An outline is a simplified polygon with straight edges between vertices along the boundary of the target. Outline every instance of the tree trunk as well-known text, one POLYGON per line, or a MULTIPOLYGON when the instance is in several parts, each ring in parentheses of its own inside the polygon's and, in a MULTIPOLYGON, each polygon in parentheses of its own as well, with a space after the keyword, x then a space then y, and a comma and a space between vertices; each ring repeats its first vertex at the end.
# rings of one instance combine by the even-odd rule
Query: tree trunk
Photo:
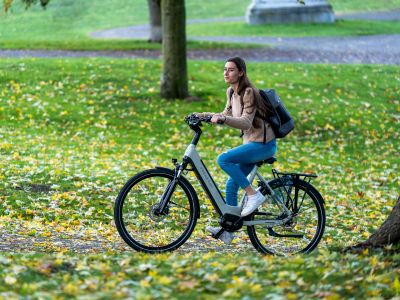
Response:
POLYGON ((359 244, 350 248, 359 248, 376 247, 380 247, 391 244, 396 244, 400 242, 400 195, 391 213, 386 220, 377 231, 372 234, 366 241, 359 244))
POLYGON ((183 99, 189 96, 188 90, 187 69, 186 44, 185 0, 163 0, 161 1, 163 32, 163 44, 162 48, 163 62, 163 71, 161 79, 161 97, 169 99, 183 99))
POLYGON ((161 12, 161 0, 148 0, 149 13, 150 25, 150 33, 149 42, 156 43, 161 43, 162 41, 162 33, 161 12))

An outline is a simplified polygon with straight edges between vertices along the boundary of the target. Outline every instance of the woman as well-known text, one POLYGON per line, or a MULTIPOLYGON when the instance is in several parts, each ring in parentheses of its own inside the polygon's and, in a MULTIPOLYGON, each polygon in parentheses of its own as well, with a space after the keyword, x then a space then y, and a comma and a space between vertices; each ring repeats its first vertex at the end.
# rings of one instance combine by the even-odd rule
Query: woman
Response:
MULTIPOLYGON (((211 122, 214 124, 220 123, 242 130, 243 145, 229 150, 219 155, 217 160, 219 165, 229 176, 226 185, 226 204, 236 206, 239 186, 246 191, 247 199, 241 213, 242 217, 249 215, 264 201, 264 196, 253 188, 247 178, 247 176, 251 171, 257 162, 264 160, 274 155, 277 149, 275 138, 273 131, 269 124, 261 118, 269 113, 269 110, 259 93, 258 89, 253 86, 247 76, 246 69, 246 65, 243 59, 239 57, 233 57, 226 61, 224 69, 224 81, 230 85, 226 90, 227 103, 222 113, 202 113, 197 115, 202 116, 212 115, 211 122)), ((226 231, 219 238, 227 243, 231 242, 234 234, 226 231)), ((220 228, 210 227, 206 227, 211 233, 216 234, 220 228)))

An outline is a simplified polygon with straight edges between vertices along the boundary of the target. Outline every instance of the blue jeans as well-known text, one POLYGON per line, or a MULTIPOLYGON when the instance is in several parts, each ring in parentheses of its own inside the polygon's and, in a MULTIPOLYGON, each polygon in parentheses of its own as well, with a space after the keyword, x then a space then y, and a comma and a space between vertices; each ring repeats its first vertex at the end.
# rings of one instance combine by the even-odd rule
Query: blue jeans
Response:
POLYGON ((226 183, 226 202, 228 205, 237 206, 237 201, 239 186, 243 189, 249 186, 250 182, 248 181, 247 176, 258 162, 259 162, 273 156, 278 148, 277 147, 275 139, 265 144, 261 142, 251 142, 232 149, 219 155, 217 161, 220 166, 229 176, 229 177, 226 183))

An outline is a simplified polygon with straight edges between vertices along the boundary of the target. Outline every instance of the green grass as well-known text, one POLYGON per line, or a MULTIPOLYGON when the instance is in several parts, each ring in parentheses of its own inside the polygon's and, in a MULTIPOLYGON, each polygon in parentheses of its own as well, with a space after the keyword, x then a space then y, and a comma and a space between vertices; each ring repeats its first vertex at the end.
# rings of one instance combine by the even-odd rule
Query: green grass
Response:
MULTIPOLYGON (((65 50, 86 50, 88 51, 93 50, 116 51, 120 50, 123 51, 146 50, 161 50, 161 44, 155 43, 149 43, 143 40, 121 40, 115 39, 111 40, 101 39, 84 39, 82 40, 63 40, 57 41, 37 40, 29 43, 25 40, 10 40, 0 41, 0 49, 17 49, 56 50, 60 49, 65 50)), ((265 45, 255 44, 245 44, 217 42, 201 41, 195 41, 189 40, 186 45, 188 50, 227 49, 252 49, 265 47, 265 45)))
MULTIPOLYGON (((98 40, 90 38, 90 33, 98 30, 117 27, 131 26, 137 24, 144 24, 148 22, 148 10, 146 1, 115 1, 108 1, 106 5, 97 1, 52 0, 47 9, 43 10, 37 5, 26 11, 20 2, 16 0, 8 14, 0 12, 0 47, 4 49, 40 49, 107 50, 159 49, 160 45, 149 44, 143 41, 125 40, 98 40)), ((189 11, 195 12, 195 18, 203 18, 211 16, 222 16, 220 12, 226 12, 231 3, 219 4, 211 4, 207 6, 207 10, 198 2, 187 3, 189 18, 191 15, 189 11)), ((237 48, 237 45, 225 43, 189 42, 188 47, 193 49, 226 48, 237 48)), ((242 49, 250 46, 243 45, 242 49)), ((242 1, 235 0, 238 4, 242 1)))
POLYGON ((351 36, 366 35, 389 34, 400 34, 400 22, 390 21, 376 21, 354 20, 338 20, 333 24, 290 24, 272 25, 268 24, 262 25, 250 25, 240 22, 211 23, 203 24, 190 24, 187 28, 189 35, 196 36, 290 36, 294 37, 311 36, 351 36))
POLYGON ((400 0, 387 0, 383 1, 365 0, 330 0, 328 1, 332 6, 335 12, 350 12, 379 10, 381 11, 393 9, 400 9, 400 0))
MULTIPOLYGON (((257 86, 276 88, 297 123, 295 131, 279 142, 276 169, 284 171, 301 171, 314 172, 320 175, 314 183, 326 200, 327 228, 318 251, 311 255, 288 258, 262 257, 253 250, 245 253, 240 246, 250 243, 243 230, 235 241, 237 250, 229 254, 225 251, 205 254, 195 252, 158 255, 147 255, 122 251, 112 246, 121 240, 112 224, 112 207, 119 190, 128 178, 141 170, 159 165, 171 168, 170 157, 180 158, 192 135, 183 121, 184 116, 194 111, 220 111, 224 105, 225 84, 222 79, 223 63, 189 62, 190 94, 203 98, 202 102, 168 101, 159 98, 158 93, 161 62, 149 60, 80 59, 2 59, 0 63, 0 158, 0 229, 5 233, 38 238, 52 238, 58 231, 64 235, 79 235, 85 238, 101 237, 109 241, 102 254, 80 255, 45 241, 34 248, 50 254, 5 253, 0 256, 0 295, 29 295, 46 297, 86 295, 98 298, 123 298, 133 294, 139 298, 163 296, 170 298, 220 297, 225 299, 244 297, 258 298, 268 294, 294 299, 339 299, 352 297, 362 299, 378 296, 389 298, 399 295, 399 255, 386 251, 357 254, 343 254, 337 251, 367 238, 384 221, 399 194, 400 107, 399 66, 321 65, 249 63, 249 75, 257 86), (48 190, 40 192, 28 191, 31 186, 44 185, 48 190)), ((226 178, 214 161, 218 154, 241 143, 237 130, 206 125, 198 148, 217 184, 222 188, 226 178)), ((201 204, 201 217, 190 241, 206 237, 205 226, 216 222, 216 216, 195 178, 187 175, 199 193, 201 204)), ((269 172, 267 167, 262 171, 266 176, 269 172)))
POLYGON ((175 254, 149 255, 127 253, 123 254, 71 255, 18 254, 0 255, 3 271, 1 276, 9 282, 0 287, 0 294, 8 290, 8 298, 13 297, 56 298, 88 297, 92 299, 124 299, 128 298, 141 299, 244 299, 330 299, 389 299, 399 294, 399 274, 394 269, 399 266, 400 258, 399 254, 387 255, 380 253, 354 255, 350 254, 342 255, 338 253, 321 252, 310 256, 302 256, 293 258, 261 257, 245 254, 240 256, 229 254, 220 255, 216 253, 204 254, 193 253, 180 255, 175 254))
MULTIPOLYGON (((113 0, 107 1, 107 5, 100 1, 66 0, 52 0, 45 11, 38 6, 34 6, 26 11, 20 2, 16 0, 9 13, 0 12, 0 47, 12 49, 20 48, 47 49, 73 49, 86 50, 97 49, 101 50, 152 49, 157 46, 138 41, 101 41, 90 38, 90 33, 100 30, 148 23, 148 10, 146 0, 113 0)), ((398 22, 381 22, 348 21, 330 25, 315 26, 311 25, 252 26, 236 23, 194 24, 189 26, 188 34, 201 35, 219 35, 225 32, 229 35, 263 35, 267 34, 295 36, 314 35, 350 35, 388 33, 399 33, 399 27, 398 22)), ((227 1, 199 1, 189 0, 186 3, 188 19, 201 18, 212 18, 238 16, 243 16, 249 3, 241 0, 227 1)), ((385 9, 400 7, 400 1, 387 1, 383 4, 379 1, 330 1, 336 10, 345 12, 356 10, 385 9)), ((230 48, 235 45, 217 44, 191 43, 189 47, 198 48, 230 48)))

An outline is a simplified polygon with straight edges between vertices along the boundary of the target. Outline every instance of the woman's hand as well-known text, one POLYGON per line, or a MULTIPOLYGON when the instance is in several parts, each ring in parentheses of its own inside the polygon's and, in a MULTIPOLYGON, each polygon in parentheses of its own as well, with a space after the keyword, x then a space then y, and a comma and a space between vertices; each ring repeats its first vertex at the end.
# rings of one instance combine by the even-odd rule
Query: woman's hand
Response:
POLYGON ((211 123, 216 124, 223 124, 225 122, 226 118, 224 115, 220 114, 214 114, 211 119, 211 123))

